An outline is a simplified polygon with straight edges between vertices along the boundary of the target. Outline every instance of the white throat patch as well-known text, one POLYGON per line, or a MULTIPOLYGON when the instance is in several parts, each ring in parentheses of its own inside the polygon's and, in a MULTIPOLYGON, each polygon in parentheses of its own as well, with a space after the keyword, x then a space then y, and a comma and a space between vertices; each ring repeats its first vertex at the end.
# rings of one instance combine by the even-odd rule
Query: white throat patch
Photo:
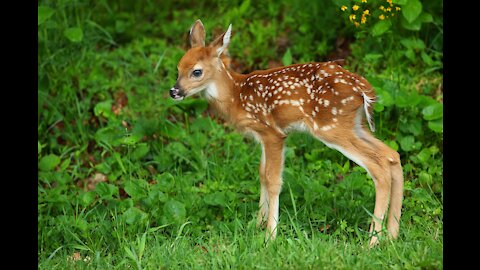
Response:
POLYGON ((206 88, 206 95, 207 99, 218 99, 219 95, 217 87, 215 83, 213 82, 211 83, 209 83, 206 88))

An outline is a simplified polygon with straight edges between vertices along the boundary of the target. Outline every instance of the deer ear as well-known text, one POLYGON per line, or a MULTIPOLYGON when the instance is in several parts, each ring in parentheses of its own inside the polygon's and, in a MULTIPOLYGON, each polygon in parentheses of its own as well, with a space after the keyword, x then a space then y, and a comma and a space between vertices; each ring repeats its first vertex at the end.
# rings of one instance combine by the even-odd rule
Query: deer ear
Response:
POLYGON ((217 56, 221 56, 221 55, 227 48, 230 42, 232 24, 230 24, 226 32, 215 39, 210 45, 211 46, 215 48, 216 48, 217 56))
POLYGON ((206 37, 205 30, 203 24, 199 18, 193 25, 190 30, 190 41, 191 47, 205 46, 205 35, 206 37))

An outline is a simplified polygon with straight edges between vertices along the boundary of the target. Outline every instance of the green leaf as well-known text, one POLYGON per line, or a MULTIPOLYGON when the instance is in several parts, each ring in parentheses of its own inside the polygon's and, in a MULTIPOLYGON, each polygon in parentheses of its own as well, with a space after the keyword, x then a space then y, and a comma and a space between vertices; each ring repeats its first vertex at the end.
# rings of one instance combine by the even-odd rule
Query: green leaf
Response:
POLYGON ((433 17, 430 13, 424 12, 419 16, 420 21, 423 23, 428 23, 433 22, 433 17))
POLYGON ((428 66, 433 66, 435 63, 431 57, 424 51, 422 51, 421 54, 421 58, 424 63, 428 66))
POLYGON ((414 21, 421 14, 422 10, 422 3, 418 0, 408 0, 406 4, 402 6, 402 14, 405 19, 410 23, 414 21))
POLYGON ((214 205, 221 206, 226 204, 226 197, 224 192, 214 192, 216 193, 207 194, 204 198, 204 202, 209 205, 214 205))
POLYGON ((163 122, 166 123, 159 129, 159 133, 163 136, 174 139, 177 139, 185 135, 185 131, 178 125, 176 125, 167 120, 167 121, 163 122))
POLYGON ((377 92, 378 100, 376 103, 378 103, 386 107, 392 106, 395 103, 393 98, 388 91, 386 91, 381 88, 377 88, 377 92))
POLYGON ((72 42, 77 43, 82 41, 83 39, 83 32, 81 28, 77 27, 73 27, 66 29, 64 32, 64 36, 72 42))
POLYGON ((423 118, 426 120, 433 120, 438 119, 443 117, 443 104, 441 103, 436 103, 426 107, 422 110, 423 118))
POLYGON ((421 29, 422 21, 418 18, 412 22, 408 22, 404 17, 401 17, 401 23, 402 27, 408 30, 414 31, 418 31, 421 29))
POLYGON ((131 154, 131 158, 137 160, 145 156, 149 152, 150 148, 148 144, 146 143, 139 143, 141 144, 137 144, 134 150, 131 154))
POLYGON ((417 157, 418 161, 422 164, 427 164, 428 161, 431 155, 431 152, 429 148, 424 148, 418 153, 416 157, 417 157))
POLYGON ((96 195, 94 192, 90 191, 82 193, 79 196, 79 200, 81 205, 85 207, 86 207, 92 203, 95 199, 96 195))
POLYGON ((47 6, 39 6, 38 9, 38 25, 40 25, 45 22, 53 15, 55 11, 51 8, 47 6))
POLYGON ((404 38, 400 40, 400 43, 408 49, 411 49, 419 51, 425 49, 425 44, 423 40, 415 38, 404 38))
POLYGON ((134 145, 141 140, 141 135, 139 134, 128 134, 124 136, 119 140, 120 144, 127 145, 134 145))
POLYGON ((173 221, 178 223, 183 221, 185 218, 186 214, 186 210, 184 204, 175 200, 170 200, 165 203, 163 210, 164 210, 164 213, 167 220, 173 221))
POLYGON ((433 183, 433 179, 432 175, 431 175, 426 172, 422 171, 423 172, 420 172, 418 176, 418 181, 419 179, 420 184, 425 185, 431 185, 433 183))
POLYGON ((428 122, 428 127, 435 132, 440 133, 444 132, 443 131, 443 116, 442 118, 431 121, 428 122))
POLYGON ((406 151, 410 151, 420 149, 421 145, 422 145, 421 142, 415 142, 415 140, 413 136, 406 136, 404 137, 399 140, 402 150, 406 151))
POLYGON ((384 20, 377 22, 372 28, 372 35, 375 36, 379 36, 383 34, 388 30, 389 30, 392 25, 392 24, 390 20, 384 20))
POLYGON ((108 119, 115 117, 115 116, 111 109, 112 105, 112 100, 105 100, 107 101, 100 102, 96 104, 94 108, 94 112, 95 116, 102 116, 108 119))
POLYGON ((57 155, 51 154, 50 155, 44 156, 40 161, 38 165, 39 169, 42 171, 50 171, 54 169, 59 163, 60 165, 60 159, 57 155))
POLYGON ((103 182, 99 183, 98 183, 95 188, 95 192, 99 195, 101 199, 110 199, 114 196, 112 195, 118 195, 118 187, 114 185, 103 182))
POLYGON ((38 144, 38 150, 37 154, 40 154, 43 147, 42 146, 40 142, 38 141, 37 140, 38 144))
POLYGON ((144 220, 148 217, 147 213, 146 213, 139 209, 135 207, 131 207, 123 213, 122 217, 125 222, 130 225, 135 224, 144 220))
POLYGON ((157 182, 156 186, 157 185, 161 191, 166 192, 173 190, 175 184, 175 180, 173 176, 170 173, 166 172, 156 177, 155 177, 157 182))
POLYGON ((244 14, 248 9, 250 5, 250 0, 245 0, 247 1, 243 1, 243 2, 239 8, 239 12, 240 14, 244 14))
POLYGON ((287 66, 291 64, 292 64, 292 57, 291 52, 289 47, 283 56, 282 59, 282 61, 283 65, 287 66))
POLYGON ((147 194, 146 188, 146 184, 145 180, 138 179, 136 180, 129 180, 125 182, 124 187, 125 192, 129 195, 134 199, 145 197, 147 194))
POLYGON ((386 141, 386 144, 394 150, 397 151, 399 147, 396 141, 394 140, 388 140, 390 141, 386 141))

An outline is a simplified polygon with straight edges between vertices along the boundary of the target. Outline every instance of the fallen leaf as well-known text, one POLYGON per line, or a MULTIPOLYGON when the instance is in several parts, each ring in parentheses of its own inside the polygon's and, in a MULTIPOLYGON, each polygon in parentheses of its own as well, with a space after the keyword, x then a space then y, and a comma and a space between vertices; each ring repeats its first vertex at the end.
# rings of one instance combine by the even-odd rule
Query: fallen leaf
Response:
POLYGON ((105 182, 107 181, 107 177, 104 174, 100 173, 95 173, 93 177, 90 177, 86 179, 78 181, 76 185, 80 188, 84 188, 85 191, 89 191, 94 190, 96 185, 101 182, 105 182))

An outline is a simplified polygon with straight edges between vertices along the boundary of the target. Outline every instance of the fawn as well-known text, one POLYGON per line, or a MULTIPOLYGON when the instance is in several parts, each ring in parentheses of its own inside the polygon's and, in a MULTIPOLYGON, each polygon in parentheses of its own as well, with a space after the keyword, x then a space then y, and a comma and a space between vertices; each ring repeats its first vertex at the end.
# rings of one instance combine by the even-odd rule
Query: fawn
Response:
POLYGON ((276 238, 279 210, 279 196, 282 186, 282 173, 284 161, 284 141, 290 131, 306 131, 328 146, 339 151, 355 163, 363 167, 372 178, 376 189, 374 215, 370 228, 371 237, 370 246, 377 244, 387 209, 389 207, 387 230, 391 237, 398 238, 403 194, 403 173, 398 153, 373 136, 364 125, 365 119, 373 133, 374 129, 372 104, 375 100, 375 94, 371 85, 362 77, 346 70, 334 62, 313 62, 257 71, 247 74, 239 74, 227 67, 229 59, 225 54, 231 38, 231 23, 226 32, 219 36, 209 45, 205 47, 205 30, 201 21, 197 20, 190 29, 190 48, 181 59, 178 65, 178 78, 174 87, 170 89, 170 96, 175 100, 181 100, 204 90, 207 100, 222 116, 240 132, 253 136, 261 145, 262 153, 259 170, 261 190, 257 225, 262 226, 266 219, 267 237, 276 238))

